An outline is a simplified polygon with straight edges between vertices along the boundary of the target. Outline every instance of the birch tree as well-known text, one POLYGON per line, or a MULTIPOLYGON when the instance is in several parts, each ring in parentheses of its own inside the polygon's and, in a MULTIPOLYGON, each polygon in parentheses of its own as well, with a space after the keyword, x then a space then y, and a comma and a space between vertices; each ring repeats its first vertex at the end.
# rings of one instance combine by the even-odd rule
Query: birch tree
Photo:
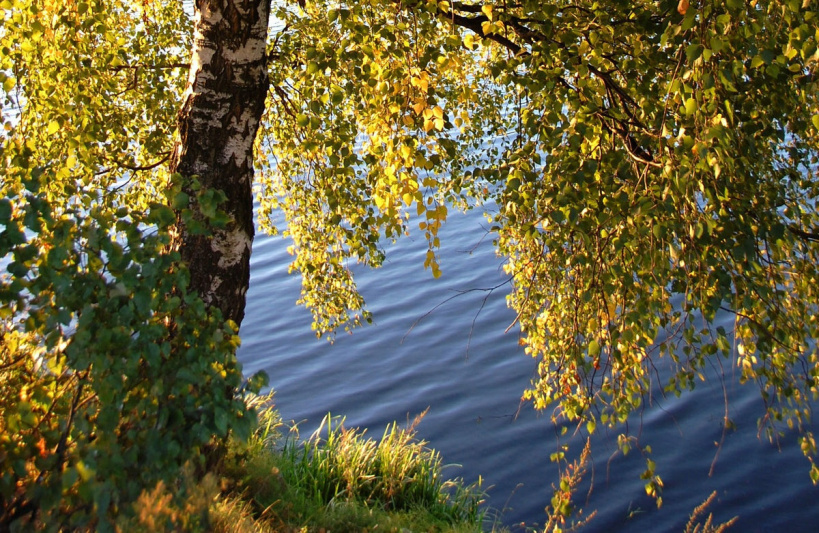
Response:
POLYGON ((234 0, 230 1, 196 1, 195 6, 192 55, 189 76, 178 121, 178 131, 170 162, 170 172, 181 175, 182 189, 175 199, 175 205, 185 210, 180 214, 175 243, 191 274, 191 289, 200 294, 206 303, 219 308, 225 318, 240 324, 244 315, 245 297, 249 282, 249 262, 254 231, 252 195, 254 160, 253 148, 268 91, 267 49, 270 0, 234 0), (225 218, 216 216, 221 211, 225 218))
MULTIPOLYGON (((319 337, 369 319, 349 265, 382 263, 387 243, 411 232, 424 236, 429 248, 420 263, 436 277, 447 274, 438 260, 439 232, 451 209, 488 205, 497 251, 505 260, 522 343, 539 362, 539 374, 525 395, 539 408, 590 433, 601 423, 617 429, 657 391, 678 395, 694 388, 709 363, 733 366, 761 392, 761 424, 772 438, 794 427, 815 481, 819 479, 810 415, 819 387, 817 287, 819 272, 817 53, 816 4, 811 0, 486 2, 309 0, 275 7, 281 29, 270 33, 270 2, 258 0, 197 0, 191 17, 175 2, 4 0, 0 52, 3 114, 0 254, 6 271, 0 279, 3 426, 0 524, 53 520, 66 529, 104 522, 158 482, 171 476, 212 437, 247 431, 252 417, 233 394, 242 387, 235 332, 243 319, 256 198, 261 229, 275 233, 278 213, 303 285, 301 302, 311 308, 319 337), (136 458, 161 465, 149 474, 132 468, 136 458), (720 312, 732 318, 727 329, 716 324, 720 312)), ((649 458, 643 475, 648 493, 659 497, 663 482, 649 458)), ((643 444, 625 432, 619 440, 624 451, 643 444)))

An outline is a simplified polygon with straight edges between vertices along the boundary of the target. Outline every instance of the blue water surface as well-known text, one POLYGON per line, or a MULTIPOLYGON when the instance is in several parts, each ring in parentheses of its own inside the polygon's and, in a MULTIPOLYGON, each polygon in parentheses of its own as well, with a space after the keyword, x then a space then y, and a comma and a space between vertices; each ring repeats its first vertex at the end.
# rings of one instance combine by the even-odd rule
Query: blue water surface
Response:
MULTIPOLYGON (((422 267, 427 246, 424 238, 406 238, 390 248, 383 269, 358 271, 358 282, 376 322, 349 335, 340 332, 334 344, 314 338, 308 311, 295 305, 301 285, 297 276, 287 275, 287 243, 279 238, 256 237, 252 261, 251 282, 239 356, 246 374, 266 370, 277 393, 277 404, 284 419, 298 423, 302 436, 311 434, 326 413, 346 416, 348 426, 367 427, 370 435, 379 437, 388 423, 405 421, 430 408, 418 431, 451 465, 444 474, 474 482, 481 477, 496 519, 509 526, 542 524, 559 470, 549 459, 559 441, 547 413, 537 413, 520 398, 536 370, 536 362, 523 353, 515 326, 504 333, 516 316, 506 305, 506 285, 489 291, 506 281, 481 212, 452 215, 442 230, 442 277, 436 280, 422 267)), ((624 457, 617 452, 616 435, 597 431, 592 446, 594 462, 577 497, 577 504, 597 514, 585 531, 682 531, 693 508, 716 489, 719 497, 710 508, 718 522, 739 515, 734 532, 813 532, 819 528, 819 490, 810 483, 808 461, 802 456, 794 434, 787 434, 777 445, 757 436, 757 420, 763 409, 758 393, 752 386, 740 386, 731 367, 712 369, 709 381, 679 398, 655 396, 646 410, 629 421, 630 432, 653 449, 652 457, 665 486, 661 510, 645 493, 640 475, 646 462, 636 451, 624 457), (722 432, 726 396, 736 431, 722 432)), ((572 453, 580 453, 583 437, 572 440, 572 453)))

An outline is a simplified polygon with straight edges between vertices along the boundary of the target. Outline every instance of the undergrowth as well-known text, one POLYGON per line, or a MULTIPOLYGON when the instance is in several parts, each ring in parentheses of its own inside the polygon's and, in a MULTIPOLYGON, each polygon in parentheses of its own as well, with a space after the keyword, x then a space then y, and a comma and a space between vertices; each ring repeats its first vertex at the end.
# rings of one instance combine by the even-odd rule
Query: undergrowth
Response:
POLYGON ((259 411, 259 427, 247 442, 231 441, 217 470, 221 479, 222 492, 210 509, 212 530, 220 533, 252 531, 331 531, 335 532, 386 531, 483 531, 485 515, 481 507, 483 496, 478 485, 466 486, 461 480, 443 481, 441 456, 417 438, 415 429, 423 414, 405 429, 394 423, 387 427, 380 440, 368 438, 366 431, 344 427, 344 420, 327 415, 318 430, 304 442, 300 442, 296 431, 282 437, 283 425, 269 395, 252 400, 250 405, 259 411))

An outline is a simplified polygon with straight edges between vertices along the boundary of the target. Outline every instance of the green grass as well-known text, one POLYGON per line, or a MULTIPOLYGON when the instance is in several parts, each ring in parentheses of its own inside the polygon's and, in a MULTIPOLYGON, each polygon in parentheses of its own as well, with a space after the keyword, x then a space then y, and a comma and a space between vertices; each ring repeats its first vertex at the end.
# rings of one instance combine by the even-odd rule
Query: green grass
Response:
POLYGON ((318 430, 302 443, 294 433, 282 438, 283 425, 272 403, 271 395, 252 400, 259 413, 259 428, 247 442, 230 441, 225 457, 216 469, 222 485, 222 493, 211 506, 210 514, 213 531, 221 532, 268 531, 346 532, 379 531, 413 532, 440 531, 473 532, 489 527, 482 507, 483 495, 479 486, 466 486, 459 480, 443 480, 441 456, 416 437, 415 427, 424 415, 420 415, 407 429, 391 423, 379 440, 370 439, 363 430, 345 428, 342 420, 327 415, 318 430))

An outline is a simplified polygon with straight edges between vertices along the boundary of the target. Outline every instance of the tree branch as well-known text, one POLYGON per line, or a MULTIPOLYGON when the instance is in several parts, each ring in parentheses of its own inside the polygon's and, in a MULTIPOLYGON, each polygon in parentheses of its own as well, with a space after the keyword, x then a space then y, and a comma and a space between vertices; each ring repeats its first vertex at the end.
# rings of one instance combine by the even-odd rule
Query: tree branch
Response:
POLYGON ((152 70, 167 70, 183 68, 184 69, 190 69, 190 63, 173 63, 166 65, 149 65, 145 64, 125 65, 120 65, 108 68, 110 70, 116 72, 127 70, 137 70, 141 69, 152 70))
POLYGON ((112 171, 115 167, 135 171, 144 171, 151 170, 158 167, 168 161, 171 155, 170 150, 165 152, 160 152, 161 158, 155 162, 144 165, 130 165, 114 161, 114 167, 107 167, 94 173, 95 176, 104 174, 112 171))
POLYGON ((438 12, 441 17, 456 24, 457 25, 470 30, 485 39, 492 40, 508 49, 516 55, 522 53, 529 54, 522 47, 506 37, 495 33, 485 33, 482 26, 484 22, 490 22, 487 16, 482 14, 471 17, 456 14, 451 11, 444 11, 439 6, 438 12))
MULTIPOLYGON (((612 105, 619 100, 619 106, 628 117, 628 122, 610 117, 612 123, 610 128, 602 116, 600 118, 604 128, 615 134, 621 139, 629 157, 638 162, 655 167, 661 166, 653 157, 650 150, 643 147, 631 132, 632 125, 642 130, 647 130, 632 109, 640 107, 637 103, 609 73, 601 70, 593 65, 587 65, 589 72, 601 80, 612 100, 612 105)), ((452 2, 450 11, 438 7, 438 16, 456 25, 469 30, 483 38, 496 42, 516 55, 530 55, 529 51, 508 37, 495 33, 484 33, 483 23, 491 21, 482 11, 482 6, 477 4, 466 4, 459 2, 452 2), (457 14, 456 10, 470 15, 457 14)), ((527 26, 520 17, 511 16, 507 12, 503 21, 520 40, 530 44, 540 41, 552 41, 565 50, 566 45, 550 38, 546 35, 527 26)), ((574 88, 562 77, 558 77, 559 82, 570 88, 574 88)))
POLYGON ((819 232, 807 232, 800 229, 792 225, 787 226, 787 228, 791 233, 804 240, 814 242, 819 242, 819 232))

